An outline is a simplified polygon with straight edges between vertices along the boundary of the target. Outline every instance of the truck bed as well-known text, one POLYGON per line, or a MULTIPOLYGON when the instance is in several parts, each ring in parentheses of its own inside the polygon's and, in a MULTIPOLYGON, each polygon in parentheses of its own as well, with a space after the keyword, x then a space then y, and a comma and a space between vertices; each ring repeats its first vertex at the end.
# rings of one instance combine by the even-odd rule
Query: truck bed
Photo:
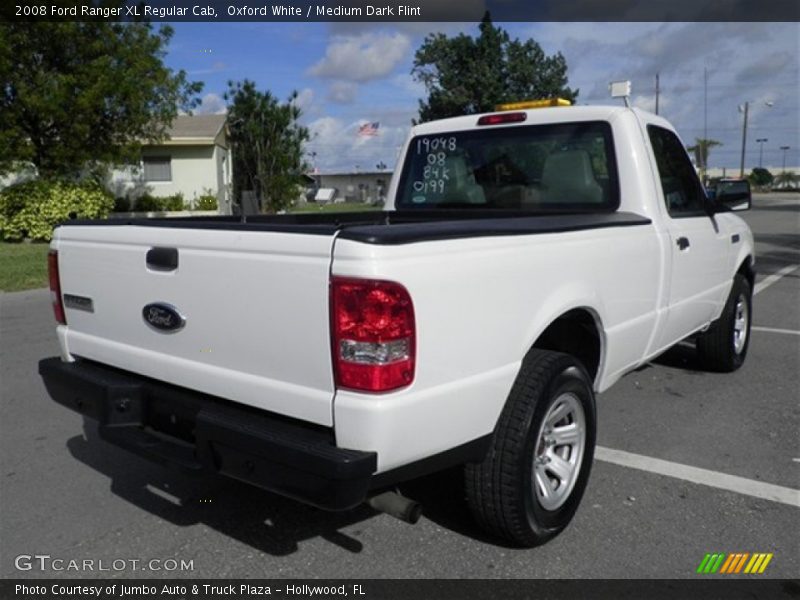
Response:
POLYGON ((88 226, 136 226, 187 229, 209 229, 292 233, 330 236, 341 230, 339 237, 365 243, 382 245, 474 237, 520 235, 574 231, 599 228, 647 225, 651 220, 635 213, 621 212, 588 213, 584 212, 529 212, 525 211, 472 209, 464 207, 459 209, 435 210, 389 211, 309 214, 261 215, 245 217, 225 216, 207 217, 151 218, 66 221, 63 225, 88 226))

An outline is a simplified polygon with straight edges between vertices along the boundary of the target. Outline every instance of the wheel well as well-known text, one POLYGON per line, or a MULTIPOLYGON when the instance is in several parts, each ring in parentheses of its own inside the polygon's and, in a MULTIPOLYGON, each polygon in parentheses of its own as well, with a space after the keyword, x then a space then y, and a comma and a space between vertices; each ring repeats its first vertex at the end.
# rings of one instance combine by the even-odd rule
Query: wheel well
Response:
POLYGON ((742 263, 737 270, 737 274, 742 274, 748 281, 752 290, 754 288, 755 276, 755 271, 753 267, 753 260, 751 256, 748 256, 742 263))
POLYGON ((549 325, 545 331, 538 338, 533 347, 541 349, 561 352, 569 354, 578 359, 584 366, 592 379, 595 379, 600 365, 601 351, 601 342, 595 317, 586 309, 574 309, 561 316, 549 325))

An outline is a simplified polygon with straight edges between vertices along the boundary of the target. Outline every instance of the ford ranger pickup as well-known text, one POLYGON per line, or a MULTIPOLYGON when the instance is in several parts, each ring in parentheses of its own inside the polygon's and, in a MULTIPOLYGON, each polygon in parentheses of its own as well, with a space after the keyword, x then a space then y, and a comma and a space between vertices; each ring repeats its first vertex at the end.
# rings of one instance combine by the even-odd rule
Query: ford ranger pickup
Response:
POLYGON ((698 361, 713 371, 733 371, 743 363, 748 349, 755 246, 749 228, 733 211, 750 207, 750 194, 708 197, 674 128, 663 118, 630 107, 573 106, 513 110, 434 121, 411 128, 381 212, 68 221, 55 230, 49 257, 50 284, 62 356, 42 360, 38 369, 53 400, 98 422, 101 438, 145 457, 194 472, 214 471, 325 509, 345 510, 366 502, 412 521, 420 515, 412 503, 393 491, 400 482, 443 469, 463 465, 467 502, 478 523, 492 534, 524 547, 542 543, 563 531, 575 513, 589 477, 596 436, 595 396, 683 339, 696 343, 698 361))

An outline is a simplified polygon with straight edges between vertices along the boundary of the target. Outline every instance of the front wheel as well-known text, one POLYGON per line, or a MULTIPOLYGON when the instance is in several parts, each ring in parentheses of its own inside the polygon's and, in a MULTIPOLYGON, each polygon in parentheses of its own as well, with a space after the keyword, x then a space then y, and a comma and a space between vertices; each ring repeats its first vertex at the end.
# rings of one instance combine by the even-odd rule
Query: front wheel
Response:
POLYGON ((731 372, 739 368, 744 362, 749 344, 752 310, 752 290, 749 282, 742 274, 737 274, 734 278, 730 294, 720 317, 708 330, 697 338, 696 346, 701 363, 709 370, 723 372, 731 372))
POLYGON ((587 483, 594 453, 596 421, 594 396, 589 378, 580 362, 567 354, 534 349, 526 357, 498 422, 490 451, 482 462, 468 464, 465 469, 467 501, 475 519, 482 528, 517 545, 530 547, 544 543, 558 534, 567 526, 577 509, 587 483))

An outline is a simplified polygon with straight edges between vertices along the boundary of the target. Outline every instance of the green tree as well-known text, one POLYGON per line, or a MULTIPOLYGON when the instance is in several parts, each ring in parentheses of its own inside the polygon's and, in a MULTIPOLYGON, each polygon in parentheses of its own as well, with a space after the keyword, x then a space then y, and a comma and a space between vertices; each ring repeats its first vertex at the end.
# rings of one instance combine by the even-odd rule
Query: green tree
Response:
POLYGON ((758 167, 754 167, 748 177, 752 186, 760 188, 767 187, 772 183, 774 178, 770 171, 764 168, 758 167))
POLYGON ((302 112, 295 102, 297 95, 294 91, 286 103, 281 103, 268 91, 258 91, 254 82, 246 80, 242 82, 228 82, 229 88, 225 95, 228 105, 228 119, 231 133, 234 198, 240 203, 242 191, 253 191, 263 211, 273 213, 289 206, 299 196, 299 187, 303 181, 303 173, 309 168, 304 159, 303 145, 309 138, 309 131, 297 123, 302 112))
POLYGON ((136 158, 141 144, 162 139, 166 128, 182 109, 190 109, 198 103, 196 96, 203 84, 189 82, 184 71, 173 72, 163 62, 173 30, 165 25, 156 30, 147 22, 0 22, 0 173, 15 169, 23 161, 33 162, 42 177, 73 178, 88 168, 124 163, 136 158))
POLYGON ((716 140, 711 139, 695 138, 695 145, 687 147, 688 151, 694 154, 696 165, 701 170, 704 180, 707 169, 709 153, 711 148, 723 145, 722 143, 716 140))
POLYGON ((548 57, 536 41, 530 39, 523 41, 512 39, 506 31, 492 24, 488 11, 479 26, 479 34, 476 39, 463 33, 451 38, 439 33, 429 35, 416 53, 411 74, 415 80, 424 84, 429 98, 419 101, 419 117, 422 122, 441 118, 492 111, 497 103, 557 97, 574 101, 580 92, 567 87, 567 64, 560 52, 548 57))

